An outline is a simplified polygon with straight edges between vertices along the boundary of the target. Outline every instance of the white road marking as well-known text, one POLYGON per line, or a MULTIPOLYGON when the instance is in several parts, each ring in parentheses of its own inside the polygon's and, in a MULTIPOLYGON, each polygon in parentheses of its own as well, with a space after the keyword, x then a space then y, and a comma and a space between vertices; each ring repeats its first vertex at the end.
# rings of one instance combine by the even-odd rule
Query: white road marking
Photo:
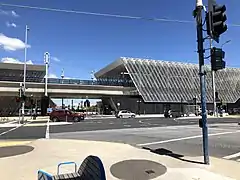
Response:
POLYGON ((32 123, 32 121, 26 123, 24 124, 20 124, 19 126, 19 124, 15 127, 4 132, 0 133, 0 137, 1 136, 15 130, 19 128, 28 124, 32 123))
MULTIPOLYGON (((201 138, 203 136, 201 135, 195 135, 197 136, 193 136, 178 138, 172 139, 160 141, 147 143, 139 144, 136 145, 139 146, 146 146, 150 145, 161 144, 166 143, 179 141, 193 139, 197 138, 201 138)), ((225 132, 210 134, 207 135, 210 136, 216 136, 221 135, 232 134, 239 133, 240 131, 240 130, 237 131, 225 132)))
MULTIPOLYGON (((240 152, 226 156, 222 157, 225 159, 230 159, 238 157, 240 157, 240 152)), ((239 158, 239 160, 240 160, 240 159, 239 158)))
POLYGON ((50 127, 49 123, 49 119, 48 118, 47 124, 45 136, 46 139, 49 139, 49 125, 50 127))
POLYGON ((131 125, 126 125, 125 123, 124 127, 131 127, 131 125))
POLYGON ((176 118, 172 119, 176 122, 178 122, 178 119, 174 119, 176 118))
POLYGON ((9 126, 9 128, 13 127, 17 127, 22 125, 20 124, 0 124, 0 128, 8 128, 9 126))

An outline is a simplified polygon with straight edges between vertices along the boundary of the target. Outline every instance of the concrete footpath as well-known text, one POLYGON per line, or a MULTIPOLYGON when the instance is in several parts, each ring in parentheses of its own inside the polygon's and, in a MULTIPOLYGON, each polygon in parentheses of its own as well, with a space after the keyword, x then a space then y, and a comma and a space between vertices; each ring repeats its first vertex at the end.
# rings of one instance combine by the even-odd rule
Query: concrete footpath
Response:
MULTIPOLYGON (((178 159, 173 157, 163 155, 159 155, 143 149, 139 149, 126 144, 103 142, 72 140, 52 139, 40 139, 26 144, 22 147, 29 146, 34 148, 32 151, 30 147, 26 148, 30 152, 20 155, 8 157, 1 157, 0 164, 0 173, 1 179, 6 179, 29 180, 37 179, 37 171, 40 169, 44 170, 50 173, 56 174, 58 163, 68 161, 75 161, 80 165, 84 158, 90 155, 98 155, 102 160, 105 168, 107 179, 112 180, 118 179, 133 180, 135 179, 142 180, 152 179, 161 180, 227 180, 240 179, 240 163, 221 159, 211 158, 211 165, 204 165, 191 161, 202 161, 202 157, 182 157, 182 159, 178 159)), ((65 166, 66 167, 61 169, 61 172, 68 172, 74 168, 65 166)), ((14 145, 11 147, 7 147, 14 149, 14 145)))

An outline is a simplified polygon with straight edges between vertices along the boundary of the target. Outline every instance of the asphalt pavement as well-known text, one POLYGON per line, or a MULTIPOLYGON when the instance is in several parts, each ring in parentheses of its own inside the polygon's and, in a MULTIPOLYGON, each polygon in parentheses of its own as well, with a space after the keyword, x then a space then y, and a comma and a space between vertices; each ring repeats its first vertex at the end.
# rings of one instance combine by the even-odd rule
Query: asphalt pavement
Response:
MULTIPOLYGON (((70 139, 93 140, 127 143, 140 148, 144 148, 153 152, 159 153, 160 152, 165 151, 186 156, 198 156, 202 155, 202 129, 198 127, 198 119, 179 119, 150 117, 152 118, 130 119, 117 119, 113 118, 89 119, 78 123, 59 125, 50 125, 49 130, 50 138, 70 139)), ((210 155, 223 158, 239 161, 240 159, 240 141, 239 143, 240 126, 238 125, 239 119, 233 118, 212 118, 208 119, 209 127, 209 147, 210 155)), ((4 140, 15 139, 34 139, 45 138, 46 134, 47 125, 46 121, 38 121, 29 123, 37 126, 24 126, 8 128, 0 128, 0 139, 4 140), (42 122, 42 126, 38 124, 42 122)))
MULTIPOLYGON (((170 126, 191 125, 197 125, 198 127, 198 119, 180 119, 180 120, 172 118, 163 118, 151 117, 153 118, 132 119, 98 119, 81 121, 80 123, 75 123, 70 125, 64 126, 51 126, 50 129, 50 133, 72 132, 81 131, 94 131, 98 130, 119 129, 138 128, 142 128, 163 127, 170 126)), ((238 123, 238 119, 234 118, 209 118, 208 121, 209 124, 224 123, 238 123)))

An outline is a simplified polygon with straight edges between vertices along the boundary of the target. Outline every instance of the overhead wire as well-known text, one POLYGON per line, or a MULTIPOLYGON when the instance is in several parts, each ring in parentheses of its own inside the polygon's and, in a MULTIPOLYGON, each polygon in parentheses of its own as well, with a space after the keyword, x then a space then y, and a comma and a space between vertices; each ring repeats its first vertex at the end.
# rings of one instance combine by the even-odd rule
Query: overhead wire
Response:
MULTIPOLYGON (((21 5, 16 4, 0 3, 0 7, 1 6, 13 7, 18 8, 33 9, 45 11, 61 12, 66 13, 72 13, 86 15, 100 16, 109 17, 119 18, 130 19, 142 20, 153 21, 167 22, 180 23, 195 23, 195 21, 185 20, 172 19, 164 18, 153 18, 137 16, 123 15, 115 14, 103 13, 91 12, 83 11, 71 10, 55 8, 41 7, 37 6, 21 5)), ((235 27, 240 27, 240 24, 236 23, 227 25, 235 27)))
MULTIPOLYGON (((33 9, 45 11, 61 12, 66 13, 72 13, 86 15, 102 16, 107 17, 121 18, 128 19, 144 20, 151 21, 169 22, 178 23, 195 23, 195 21, 185 20, 172 19, 164 18, 153 18, 137 16, 123 15, 115 14, 103 13, 91 12, 83 11, 71 10, 55 8, 41 7, 37 6, 21 5, 16 4, 0 3, 0 7, 1 6, 13 7, 18 8, 33 9)), ((240 23, 231 23, 227 25, 229 26, 236 27, 240 27, 240 23)))
POLYGON ((153 21, 169 22, 182 23, 194 23, 194 21, 185 20, 181 20, 164 18, 152 18, 137 16, 122 15, 116 14, 103 13, 89 12, 73 10, 62 9, 56 8, 40 7, 36 6, 20 5, 14 4, 0 3, 0 7, 1 6, 13 7, 18 8, 33 9, 45 11, 61 12, 66 13, 72 13, 86 15, 102 16, 107 17, 121 18, 128 19, 144 20, 153 21))

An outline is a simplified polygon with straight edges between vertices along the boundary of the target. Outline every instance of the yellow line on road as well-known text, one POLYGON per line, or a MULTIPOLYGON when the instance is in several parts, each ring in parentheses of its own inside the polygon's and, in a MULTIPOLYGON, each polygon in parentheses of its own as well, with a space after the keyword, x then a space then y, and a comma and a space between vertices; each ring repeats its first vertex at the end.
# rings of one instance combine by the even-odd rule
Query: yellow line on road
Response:
POLYGON ((14 146, 19 145, 24 145, 32 142, 30 141, 0 141, 0 147, 14 146))

